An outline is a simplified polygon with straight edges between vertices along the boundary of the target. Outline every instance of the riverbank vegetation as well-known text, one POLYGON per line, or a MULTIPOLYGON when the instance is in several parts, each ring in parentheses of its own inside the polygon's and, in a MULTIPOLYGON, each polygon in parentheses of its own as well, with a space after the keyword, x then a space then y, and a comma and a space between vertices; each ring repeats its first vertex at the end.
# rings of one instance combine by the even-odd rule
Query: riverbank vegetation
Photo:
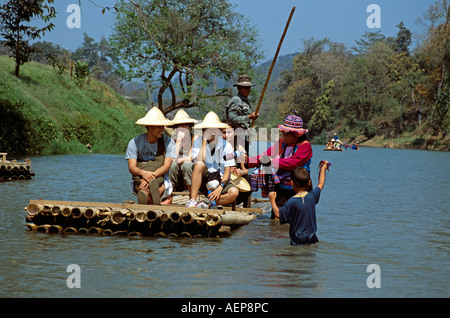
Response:
POLYGON ((141 127, 135 125, 135 121, 145 114, 145 107, 134 105, 118 94, 105 84, 93 79, 81 86, 77 82, 68 72, 60 73, 50 66, 35 62, 26 63, 21 68, 21 74, 19 78, 14 75, 15 65, 13 60, 4 55, 0 55, 0 139, 1 151, 11 154, 44 155, 49 154, 88 153, 89 149, 94 152, 109 153, 124 153, 128 142, 138 134, 143 132, 141 127))
MULTIPOLYGON (((149 2, 142 6, 128 0, 115 5, 115 22, 112 36, 99 42, 85 34, 84 41, 74 53, 50 42, 34 42, 26 59, 21 62, 19 75, 15 56, 19 56, 3 39, 0 48, 0 140, 1 150, 13 154, 49 154, 95 152, 117 153, 125 151, 127 142, 143 130, 133 123, 155 104, 170 118, 179 108, 187 108, 192 116, 200 119, 210 110, 216 111, 221 118, 225 117, 225 102, 235 93, 231 88, 238 74, 247 73, 257 85, 251 91, 252 106, 257 104, 270 62, 254 67, 262 59, 257 32, 245 16, 236 12, 227 0, 149 2), (133 80, 138 81, 139 89, 131 92, 126 87, 133 80)), ((449 126, 450 122, 450 3, 446 0, 437 0, 424 14, 421 21, 425 29, 415 48, 411 48, 413 35, 400 20, 397 36, 384 36, 381 31, 367 32, 349 48, 328 38, 303 40, 303 49, 300 53, 278 58, 255 127, 274 128, 295 110, 302 117, 312 143, 323 144, 336 132, 344 142, 358 142, 365 146, 450 150, 449 126)), ((38 9, 35 16, 46 17, 38 9)), ((8 33, 1 33, 5 40, 8 33)))
POLYGON ((304 50, 293 58, 292 67, 282 73, 278 83, 278 102, 274 111, 280 114, 279 118, 272 117, 268 125, 273 126, 288 114, 296 110, 302 117, 315 143, 325 143, 336 131, 342 140, 349 142, 357 141, 367 146, 398 147, 445 150, 450 150, 449 126, 450 122, 450 5, 448 1, 436 1, 420 19, 426 32, 414 50, 410 49, 413 35, 401 21, 397 26, 398 32, 395 37, 386 37, 380 32, 366 32, 354 47, 350 48, 326 38, 318 40, 312 38, 303 41, 304 50))

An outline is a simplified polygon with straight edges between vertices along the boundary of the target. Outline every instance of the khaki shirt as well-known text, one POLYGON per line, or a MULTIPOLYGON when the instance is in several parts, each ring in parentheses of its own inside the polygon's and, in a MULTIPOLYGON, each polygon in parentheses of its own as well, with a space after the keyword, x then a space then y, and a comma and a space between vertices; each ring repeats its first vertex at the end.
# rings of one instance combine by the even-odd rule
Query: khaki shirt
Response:
POLYGON ((232 128, 241 128, 248 129, 250 126, 250 121, 249 116, 252 112, 250 104, 247 98, 243 96, 238 94, 238 95, 231 98, 228 102, 226 108, 226 116, 227 120, 232 128))

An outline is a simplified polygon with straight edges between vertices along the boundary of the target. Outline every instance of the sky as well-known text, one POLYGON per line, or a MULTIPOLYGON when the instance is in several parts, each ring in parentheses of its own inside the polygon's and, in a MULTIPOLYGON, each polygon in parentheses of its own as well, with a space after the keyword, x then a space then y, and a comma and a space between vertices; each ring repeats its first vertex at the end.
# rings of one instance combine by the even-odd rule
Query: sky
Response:
MULTIPOLYGON (((401 21, 415 34, 422 33, 425 29, 416 21, 435 0, 228 0, 236 6, 236 10, 246 17, 259 33, 261 41, 261 48, 265 56, 264 62, 273 59, 279 42, 292 8, 296 8, 280 51, 279 56, 295 53, 302 51, 302 41, 310 38, 321 39, 328 37, 331 41, 344 43, 348 47, 353 47, 355 43, 366 31, 375 32, 379 30, 386 36, 395 36, 398 30, 395 26, 401 21), (376 4, 379 9, 366 11, 370 4, 376 4), (371 22, 379 22, 379 25, 372 25, 367 23, 368 17, 371 22)), ((112 26, 114 22, 112 11, 107 11, 102 15, 102 7, 113 7, 116 0, 81 0, 81 11, 79 27, 70 28, 67 21, 73 12, 69 6, 79 4, 79 0, 55 0, 54 5, 58 13, 56 18, 52 20, 56 27, 39 40, 53 42, 70 51, 75 50, 82 44, 84 32, 99 42, 103 36, 107 37, 112 34, 112 26)))

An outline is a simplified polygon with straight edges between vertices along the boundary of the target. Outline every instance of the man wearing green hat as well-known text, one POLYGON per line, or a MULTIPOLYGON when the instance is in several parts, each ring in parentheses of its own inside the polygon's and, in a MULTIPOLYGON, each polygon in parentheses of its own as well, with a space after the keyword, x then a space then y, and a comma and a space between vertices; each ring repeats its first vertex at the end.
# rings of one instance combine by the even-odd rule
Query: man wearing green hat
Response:
POLYGON ((248 98, 252 86, 255 86, 248 75, 241 75, 238 79, 237 83, 233 85, 237 87, 238 92, 237 96, 232 97, 228 102, 226 108, 226 120, 229 125, 234 129, 238 128, 242 128, 246 130, 250 127, 250 120, 258 118, 259 114, 252 111, 248 98))

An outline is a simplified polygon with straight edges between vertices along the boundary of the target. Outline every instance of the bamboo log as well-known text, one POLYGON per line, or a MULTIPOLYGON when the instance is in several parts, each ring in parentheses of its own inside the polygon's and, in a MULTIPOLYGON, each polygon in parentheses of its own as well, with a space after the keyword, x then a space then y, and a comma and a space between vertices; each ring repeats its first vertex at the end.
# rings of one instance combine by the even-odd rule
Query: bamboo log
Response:
POLYGON ((90 227, 88 231, 89 234, 99 234, 99 235, 103 233, 103 229, 99 227, 90 227))
POLYGON ((31 216, 35 216, 39 214, 41 212, 51 212, 51 207, 48 205, 42 204, 30 203, 27 207, 26 209, 28 214, 31 216))
POLYGON ((239 213, 234 213, 228 212, 225 214, 217 216, 221 219, 220 224, 223 225, 242 225, 247 224, 252 220, 256 218, 256 216, 255 215, 239 213))
POLYGON ((64 232, 64 228, 62 226, 53 224, 53 225, 50 226, 49 231, 49 232, 58 233, 60 234, 64 232))
POLYGON ((79 231, 74 227, 67 227, 64 229, 64 233, 67 234, 77 233, 79 231))
POLYGON ((219 225, 221 221, 221 219, 219 215, 214 215, 210 214, 212 215, 207 215, 205 219, 206 224, 210 227, 213 227, 219 225))
POLYGON ((61 214, 61 210, 60 206, 56 205, 52 207, 51 210, 51 215, 55 216, 55 217, 61 214))
POLYGON ((159 218, 161 217, 162 212, 158 210, 148 210, 146 214, 146 217, 149 222, 153 222, 159 218))
POLYGON ((37 231, 42 232, 48 233, 51 227, 51 225, 47 224, 43 224, 45 225, 40 225, 37 227, 37 231))
POLYGON ((61 215, 63 215, 65 217, 69 217, 71 216, 71 212, 72 208, 71 206, 65 206, 61 211, 61 215))
MULTIPOLYGON (((161 205, 128 204, 124 203, 116 203, 94 202, 67 201, 41 200, 30 200, 30 203, 50 205, 63 205, 68 206, 89 207, 119 209, 144 210, 154 209, 158 210, 162 209, 161 205)), ((192 208, 186 208, 185 206, 175 205, 164 205, 164 211, 175 211, 188 212, 192 211, 192 208)), ((216 210, 195 208, 196 213, 208 213, 223 214, 225 210, 231 210, 231 207, 223 207, 223 210, 216 210)), ((238 208, 237 211, 253 212, 257 213, 261 213, 264 211, 261 209, 245 208, 238 208)))
POLYGON ((31 216, 35 216, 39 214, 40 212, 40 211, 45 207, 41 204, 30 203, 27 207, 26 209, 27 213, 31 216))
POLYGON ((86 208, 86 210, 84 212, 84 216, 88 219, 94 218, 94 217, 98 215, 99 212, 98 209, 90 208, 86 208))
POLYGON ((85 209, 86 208, 80 207, 73 207, 71 210, 71 217, 75 219, 80 217, 83 216, 85 209))
POLYGON ((160 218, 162 222, 166 222, 168 221, 170 217, 169 218, 169 213, 168 213, 165 211, 160 211, 162 212, 160 216, 160 218))
POLYGON ((116 210, 111 212, 110 217, 111 222, 115 225, 119 225, 123 223, 127 218, 127 214, 120 210, 116 210))
POLYGON ((35 224, 27 224, 27 230, 32 231, 37 231, 38 226, 35 224))
POLYGON ((197 215, 195 213, 189 212, 185 212, 181 215, 181 219, 184 224, 192 224, 196 219, 197 215))
POLYGON ((169 214, 169 218, 173 223, 177 223, 181 221, 181 218, 182 212, 176 211, 171 211, 169 214))

